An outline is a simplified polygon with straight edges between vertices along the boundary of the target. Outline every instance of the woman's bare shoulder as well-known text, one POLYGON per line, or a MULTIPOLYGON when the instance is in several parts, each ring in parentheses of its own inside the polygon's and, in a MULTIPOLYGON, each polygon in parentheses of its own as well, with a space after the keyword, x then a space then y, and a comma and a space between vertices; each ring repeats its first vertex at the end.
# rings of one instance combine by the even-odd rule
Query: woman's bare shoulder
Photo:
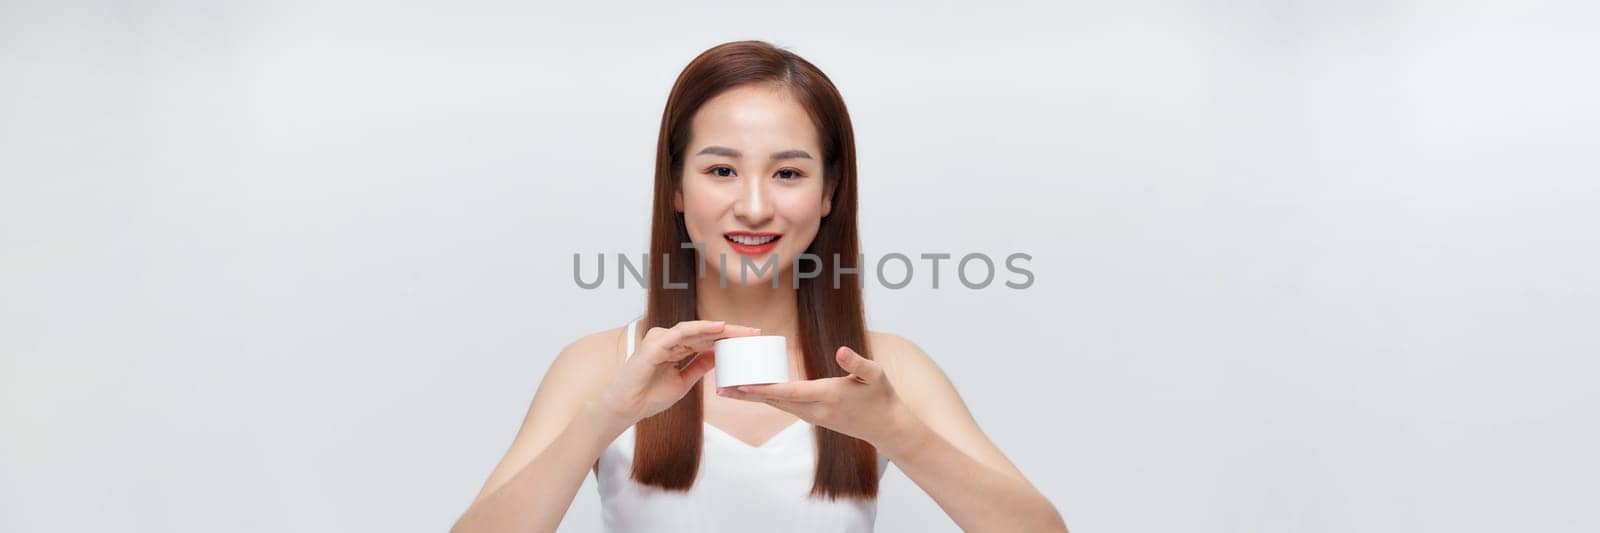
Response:
POLYGON ((895 350, 902 349, 904 345, 911 341, 899 335, 888 332, 872 330, 867 330, 867 336, 868 350, 895 350))
POLYGON ((904 337, 892 334, 871 332, 868 341, 882 356, 884 370, 896 393, 917 416, 936 432, 965 453, 984 463, 1021 477, 1021 473, 988 438, 980 428, 954 384, 934 360, 917 345, 904 337))
POLYGON ((570 351, 580 356, 602 358, 613 356, 622 357, 626 341, 625 337, 626 327, 622 326, 583 334, 567 344, 563 351, 570 351))
POLYGON ((556 379, 587 384, 591 387, 606 382, 614 371, 620 366, 624 359, 625 339, 625 327, 616 327, 583 334, 567 343, 560 351, 552 362, 546 375, 546 383, 556 379))
POLYGON ((896 374, 898 369, 909 366, 912 372, 925 371, 929 366, 934 365, 933 361, 921 347, 906 337, 893 333, 878 331, 868 331, 868 356, 882 364, 891 375, 896 374))
POLYGON ((502 485, 555 438, 581 411, 584 405, 604 388, 621 364, 625 328, 613 328, 581 335, 567 343, 551 361, 539 384, 511 448, 492 473, 477 498, 482 499, 502 485))

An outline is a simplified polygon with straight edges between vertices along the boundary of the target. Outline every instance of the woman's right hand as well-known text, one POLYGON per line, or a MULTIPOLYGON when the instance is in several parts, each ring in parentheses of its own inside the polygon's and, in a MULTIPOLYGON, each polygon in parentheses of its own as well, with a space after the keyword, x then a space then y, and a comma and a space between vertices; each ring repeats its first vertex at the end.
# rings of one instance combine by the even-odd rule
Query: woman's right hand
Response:
POLYGON ((759 329, 716 321, 685 321, 668 328, 654 327, 649 330, 597 400, 606 410, 619 416, 630 426, 669 407, 682 398, 693 385, 712 369, 715 363, 712 342, 722 338, 758 335, 759 329), (696 354, 701 354, 684 367, 682 362, 696 354))

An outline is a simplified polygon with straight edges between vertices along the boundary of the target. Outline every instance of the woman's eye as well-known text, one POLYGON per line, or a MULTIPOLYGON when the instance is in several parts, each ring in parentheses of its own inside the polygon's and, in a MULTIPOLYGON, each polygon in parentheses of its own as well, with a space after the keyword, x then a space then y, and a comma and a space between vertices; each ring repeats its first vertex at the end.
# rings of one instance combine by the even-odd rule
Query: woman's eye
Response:
POLYGON ((800 173, 794 170, 790 169, 782 169, 775 175, 778 177, 785 180, 798 178, 802 176, 800 173))
POLYGON ((719 177, 730 177, 734 175, 734 174, 731 168, 718 166, 720 167, 714 167, 711 171, 712 174, 719 177))

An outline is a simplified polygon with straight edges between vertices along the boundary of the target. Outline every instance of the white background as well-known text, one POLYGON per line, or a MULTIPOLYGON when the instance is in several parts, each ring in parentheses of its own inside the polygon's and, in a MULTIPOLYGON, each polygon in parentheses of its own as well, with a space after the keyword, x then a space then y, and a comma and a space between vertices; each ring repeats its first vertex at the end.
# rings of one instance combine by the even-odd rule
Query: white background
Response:
MULTIPOLYGON (((1032 253, 1033 288, 965 290, 946 269, 936 292, 924 269, 911 289, 868 288, 869 327, 913 338, 949 372, 985 430, 1057 505, 1075 531, 1596 531, 1600 484, 1600 270, 1596 7, 1586 2, 1089 2, 1030 7, 985 2, 877 8, 849 2, 736 5, 318 2, 2 2, 0 16, 0 529, 15 531, 438 531, 450 526, 507 446, 552 355, 581 334, 622 325, 642 310, 642 290, 578 289, 570 255, 645 251, 654 136, 670 82, 693 55, 726 39, 765 38, 812 59, 840 85, 857 126, 865 252, 1032 253)), ((879 509, 880 531, 953 531, 947 517, 897 470, 890 470, 879 509)), ((592 482, 580 491, 563 529, 596 531, 601 519, 592 482)))

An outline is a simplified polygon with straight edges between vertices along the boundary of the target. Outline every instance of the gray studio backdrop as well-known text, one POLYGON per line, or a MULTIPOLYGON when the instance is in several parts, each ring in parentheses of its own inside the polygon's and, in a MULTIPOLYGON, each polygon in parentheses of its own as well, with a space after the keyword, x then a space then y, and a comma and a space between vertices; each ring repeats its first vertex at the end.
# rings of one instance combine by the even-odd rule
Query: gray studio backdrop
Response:
MULTIPOLYGON (((1507 2, 1152 2, 871 6, 852 2, 757 6, 292 2, 4 2, 0 3, 0 523, 4 531, 437 531, 449 527, 507 446, 551 357, 577 335, 621 325, 642 310, 640 290, 580 290, 571 279, 571 254, 644 251, 653 145, 672 78, 697 52, 727 39, 766 38, 814 60, 842 87, 859 133, 862 237, 869 259, 890 252, 1031 253, 1032 288, 966 290, 945 270, 940 289, 867 287, 869 327, 911 337, 945 367, 985 429, 1080 531, 1596 531, 1599 488, 1600 263, 1595 4, 1507 2)), ((955 527, 900 471, 890 471, 880 504, 880 531, 950 531, 955 527)), ((593 532, 601 520, 593 483, 581 490, 563 529, 593 532)))

